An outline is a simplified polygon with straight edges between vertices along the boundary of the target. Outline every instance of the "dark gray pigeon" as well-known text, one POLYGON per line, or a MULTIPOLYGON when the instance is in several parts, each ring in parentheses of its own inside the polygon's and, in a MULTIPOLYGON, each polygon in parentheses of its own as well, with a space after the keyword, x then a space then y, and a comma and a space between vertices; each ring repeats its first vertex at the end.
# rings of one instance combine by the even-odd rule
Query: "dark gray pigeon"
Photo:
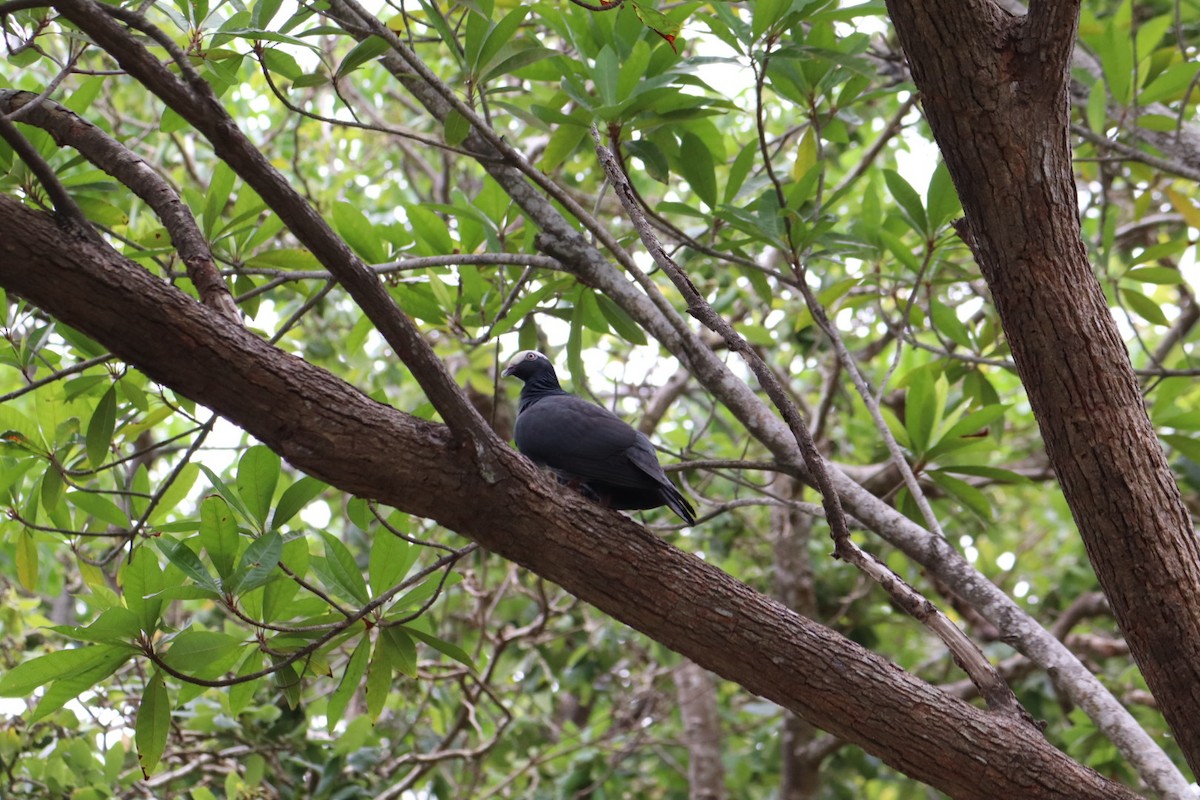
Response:
POLYGON ((666 476, 647 437, 604 408, 564 391, 559 384, 553 365, 545 355, 536 351, 523 351, 513 358, 502 373, 505 377, 514 376, 525 382, 520 397, 513 437, 520 452, 539 465, 551 469, 563 482, 574 486, 599 503, 615 509, 648 509, 667 505, 689 525, 696 523, 695 510, 666 476))

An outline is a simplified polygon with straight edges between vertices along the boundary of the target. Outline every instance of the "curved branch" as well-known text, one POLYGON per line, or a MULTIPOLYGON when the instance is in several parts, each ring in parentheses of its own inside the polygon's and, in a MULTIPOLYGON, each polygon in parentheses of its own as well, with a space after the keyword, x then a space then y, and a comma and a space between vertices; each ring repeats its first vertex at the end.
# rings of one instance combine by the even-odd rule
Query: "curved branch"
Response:
POLYGON ((303 470, 339 488, 431 519, 526 567, 707 668, 799 714, 832 733, 860 745, 901 770, 956 797, 1109 798, 1132 800, 1136 795, 1070 760, 1024 723, 952 699, 867 650, 746 587, 717 568, 658 539, 627 518, 564 491, 516 453, 498 442, 485 460, 445 428, 377 403, 324 371, 283 352, 203 307, 91 238, 65 241, 51 218, 0 195, 0 283, 96 339, 152 377, 229 418, 303 470), (899 718, 911 720, 903 731, 887 721, 899 718), (480 462, 497 465, 498 475, 480 462))
POLYGON ((162 222, 187 269, 189 276, 203 302, 234 320, 239 320, 240 316, 229 289, 218 272, 208 245, 190 210, 170 185, 141 158, 99 128, 58 103, 47 99, 35 104, 33 93, 0 88, 0 114, 20 111, 24 122, 46 130, 58 144, 72 147, 95 165, 129 188, 152 208, 162 222))
MULTIPOLYGON (((163 100, 208 139, 216 152, 279 216, 288 227, 349 292, 412 373, 436 409, 457 433, 476 443, 480 455, 488 451, 481 443, 495 441, 495 435, 464 395, 412 321, 400 311, 386 289, 330 227, 237 127, 209 86, 185 61, 181 68, 187 82, 175 76, 127 30, 112 19, 115 9, 87 0, 63 0, 55 5, 62 15, 86 32, 133 76, 163 100)), ((118 16, 159 41, 161 32, 133 10, 121 9, 118 16)), ((177 48, 167 50, 177 57, 177 48)))
MULTIPOLYGON (((607 294, 692 371, 698 382, 720 400, 759 442, 769 449, 785 470, 801 478, 811 480, 789 429, 698 335, 681 322, 678 314, 619 246, 614 247, 612 234, 570 200, 552 192, 553 186, 519 157, 497 147, 510 163, 484 162, 483 167, 540 228, 538 247, 556 258, 583 283, 607 294), (536 184, 583 222, 585 228, 612 253, 613 258, 639 282, 636 287, 535 188, 536 184)), ((1174 765, 1121 703, 1062 643, 1051 636, 1024 609, 984 577, 952 546, 902 515, 838 469, 829 475, 845 506, 862 523, 925 568, 1005 632, 1006 640, 1046 671, 1058 689, 1083 708, 1151 786, 1185 784, 1174 765)), ((384 55, 382 64, 440 121, 450 112, 452 91, 426 69, 416 78, 399 56, 384 55)), ((344 0, 331 0, 332 17, 357 38, 366 38, 365 22, 351 11, 344 0)), ((470 139, 481 135, 473 131, 469 138, 472 148, 484 151, 491 139, 470 139)), ((999 19, 1002 12, 983 0, 977 0, 970 8, 986 8, 999 19)), ((371 17, 372 32, 388 38, 391 32, 371 17)))

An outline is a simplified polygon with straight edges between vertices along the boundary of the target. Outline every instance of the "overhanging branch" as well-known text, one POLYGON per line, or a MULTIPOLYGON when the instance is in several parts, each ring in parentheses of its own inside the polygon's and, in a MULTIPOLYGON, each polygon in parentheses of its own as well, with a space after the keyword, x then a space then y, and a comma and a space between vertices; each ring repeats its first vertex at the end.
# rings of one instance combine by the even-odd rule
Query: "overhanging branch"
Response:
POLYGON ((846 639, 755 592, 718 569, 655 538, 631 520, 562 491, 515 452, 497 442, 488 457, 502 472, 485 476, 474 451, 446 429, 375 402, 328 373, 282 351, 200 305, 94 239, 67 235, 49 216, 0 195, 0 284, 96 339, 148 375, 220 413, 266 443, 298 467, 342 489, 433 519, 526 567, 707 668, 786 707, 824 729, 861 746, 910 775, 961 799, 1005 795, 1032 798, 1136 797, 1132 793, 1072 761, 1025 725, 954 700, 846 639), (905 731, 886 721, 910 719, 905 731))

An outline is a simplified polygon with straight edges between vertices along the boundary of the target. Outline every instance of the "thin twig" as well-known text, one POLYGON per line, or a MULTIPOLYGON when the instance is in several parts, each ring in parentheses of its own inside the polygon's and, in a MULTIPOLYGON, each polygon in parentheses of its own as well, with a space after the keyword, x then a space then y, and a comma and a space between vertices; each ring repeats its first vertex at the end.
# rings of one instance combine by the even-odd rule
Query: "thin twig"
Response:
POLYGON ((271 665, 255 672, 230 678, 204 679, 192 676, 175 669, 162 658, 148 642, 142 649, 143 654, 163 671, 182 681, 210 688, 226 687, 259 679, 272 674, 310 655, 356 623, 384 605, 397 594, 433 572, 451 566, 460 559, 479 548, 479 544, 471 543, 463 548, 441 558, 429 567, 383 593, 353 612, 321 636, 310 643, 271 665))

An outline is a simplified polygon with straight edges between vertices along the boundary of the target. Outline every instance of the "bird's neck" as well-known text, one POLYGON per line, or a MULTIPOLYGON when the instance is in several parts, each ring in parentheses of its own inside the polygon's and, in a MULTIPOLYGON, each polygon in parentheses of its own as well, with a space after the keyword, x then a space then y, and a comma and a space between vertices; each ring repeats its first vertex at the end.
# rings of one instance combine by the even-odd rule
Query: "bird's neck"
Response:
POLYGON ((537 375, 525 382, 520 395, 518 413, 545 396, 568 394, 561 387, 554 375, 537 375))

